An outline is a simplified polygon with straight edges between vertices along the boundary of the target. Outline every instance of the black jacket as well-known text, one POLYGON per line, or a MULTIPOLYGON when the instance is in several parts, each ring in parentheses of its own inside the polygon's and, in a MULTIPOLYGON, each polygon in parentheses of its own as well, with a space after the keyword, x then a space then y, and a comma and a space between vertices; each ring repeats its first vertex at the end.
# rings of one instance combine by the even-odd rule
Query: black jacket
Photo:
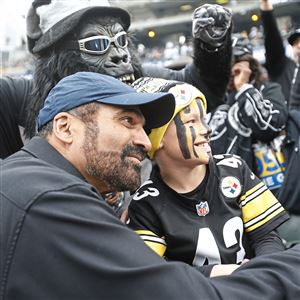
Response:
POLYGON ((1 227, 0 244, 0 299, 32 300, 77 299, 83 300, 100 299, 256 299, 295 299, 300 291, 298 268, 300 261, 299 251, 300 245, 286 251, 255 259, 240 267, 232 276, 206 280, 198 271, 182 263, 166 262, 149 249, 137 235, 121 223, 95 189, 85 181, 75 168, 42 138, 35 138, 20 151, 5 160, 0 160, 1 177, 0 186, 1 227))

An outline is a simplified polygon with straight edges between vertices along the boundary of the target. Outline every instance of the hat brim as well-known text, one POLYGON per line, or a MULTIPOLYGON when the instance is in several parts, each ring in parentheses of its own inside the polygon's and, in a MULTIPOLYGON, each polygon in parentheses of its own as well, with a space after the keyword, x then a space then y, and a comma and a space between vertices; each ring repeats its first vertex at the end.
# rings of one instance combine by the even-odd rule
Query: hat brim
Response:
POLYGON ((117 7, 105 7, 93 6, 81 10, 74 13, 63 19, 57 23, 53 26, 38 39, 32 49, 32 53, 38 53, 48 48, 59 41, 66 35, 72 31, 79 23, 83 17, 89 13, 92 13, 96 15, 106 16, 110 16, 119 17, 125 30, 127 31, 130 25, 130 17, 129 13, 125 10, 117 7))
POLYGON ((150 130, 154 128, 158 128, 169 122, 173 115, 175 108, 175 99, 173 95, 169 93, 131 93, 129 94, 110 96, 107 100, 104 98, 96 102, 103 103, 112 105, 125 106, 138 106, 143 114, 145 119, 145 125, 144 127, 146 131, 150 132, 150 130), (120 97, 123 99, 120 102, 120 97))
POLYGON ((289 44, 293 46, 294 43, 297 38, 300 37, 300 30, 296 30, 298 31, 293 33, 288 37, 288 40, 289 44))

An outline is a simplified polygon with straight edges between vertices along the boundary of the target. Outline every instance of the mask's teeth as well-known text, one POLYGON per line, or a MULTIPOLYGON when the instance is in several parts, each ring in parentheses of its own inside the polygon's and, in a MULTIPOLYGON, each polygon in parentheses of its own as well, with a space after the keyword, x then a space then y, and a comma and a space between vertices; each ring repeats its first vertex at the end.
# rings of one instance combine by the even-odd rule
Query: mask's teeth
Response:
POLYGON ((134 75, 132 74, 128 75, 123 75, 117 78, 119 80, 125 83, 133 82, 134 80, 134 75))

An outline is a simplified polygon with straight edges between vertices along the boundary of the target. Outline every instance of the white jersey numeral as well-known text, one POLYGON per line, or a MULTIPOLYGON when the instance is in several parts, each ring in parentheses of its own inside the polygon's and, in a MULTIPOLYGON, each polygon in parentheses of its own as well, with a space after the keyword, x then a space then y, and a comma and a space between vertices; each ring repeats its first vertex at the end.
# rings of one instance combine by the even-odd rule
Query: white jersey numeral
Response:
POLYGON ((159 191, 155 188, 151 187, 146 188, 148 189, 141 191, 143 192, 138 191, 135 193, 132 199, 135 200, 140 200, 145 197, 149 196, 156 197, 159 195, 159 191))
POLYGON ((225 158, 216 164, 219 165, 223 165, 234 168, 238 168, 240 164, 241 166, 242 164, 242 162, 238 159, 235 157, 231 157, 229 158, 225 158))
MULTIPOLYGON (((210 264, 220 264, 221 262, 220 252, 214 237, 210 229, 208 228, 200 228, 199 231, 196 252, 193 262, 193 265, 198 266, 202 266, 206 261, 210 264)), ((237 244, 239 245, 240 249, 236 254, 236 263, 240 262, 244 259, 245 251, 242 245, 243 227, 243 223, 240 217, 235 217, 228 220, 225 224, 223 228, 223 237, 226 248, 230 247, 237 244), (239 231, 239 240, 237 240, 236 235, 236 231, 239 231)))
POLYGON ((192 264, 195 266, 202 266, 205 262, 207 260, 209 265, 210 264, 220 264, 221 260, 219 250, 213 235, 210 229, 208 228, 200 228, 199 231, 197 246, 196 253, 192 264))
POLYGON ((245 251, 242 245, 243 227, 243 222, 241 218, 236 216, 236 217, 229 219, 225 224, 223 228, 223 235, 224 241, 226 248, 228 248, 236 244, 239 244, 240 248, 241 249, 237 252, 236 263, 239 263, 244 259, 245 255, 245 251), (236 235, 236 231, 239 231, 239 241, 237 241, 236 235))

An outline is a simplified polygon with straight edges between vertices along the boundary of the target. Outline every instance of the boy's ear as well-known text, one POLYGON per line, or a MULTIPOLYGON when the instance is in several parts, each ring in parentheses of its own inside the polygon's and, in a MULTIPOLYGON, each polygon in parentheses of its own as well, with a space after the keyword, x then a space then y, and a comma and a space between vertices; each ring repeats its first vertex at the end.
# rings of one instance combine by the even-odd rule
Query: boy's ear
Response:
POLYGON ((163 137, 157 150, 162 149, 164 146, 164 137, 163 137))

